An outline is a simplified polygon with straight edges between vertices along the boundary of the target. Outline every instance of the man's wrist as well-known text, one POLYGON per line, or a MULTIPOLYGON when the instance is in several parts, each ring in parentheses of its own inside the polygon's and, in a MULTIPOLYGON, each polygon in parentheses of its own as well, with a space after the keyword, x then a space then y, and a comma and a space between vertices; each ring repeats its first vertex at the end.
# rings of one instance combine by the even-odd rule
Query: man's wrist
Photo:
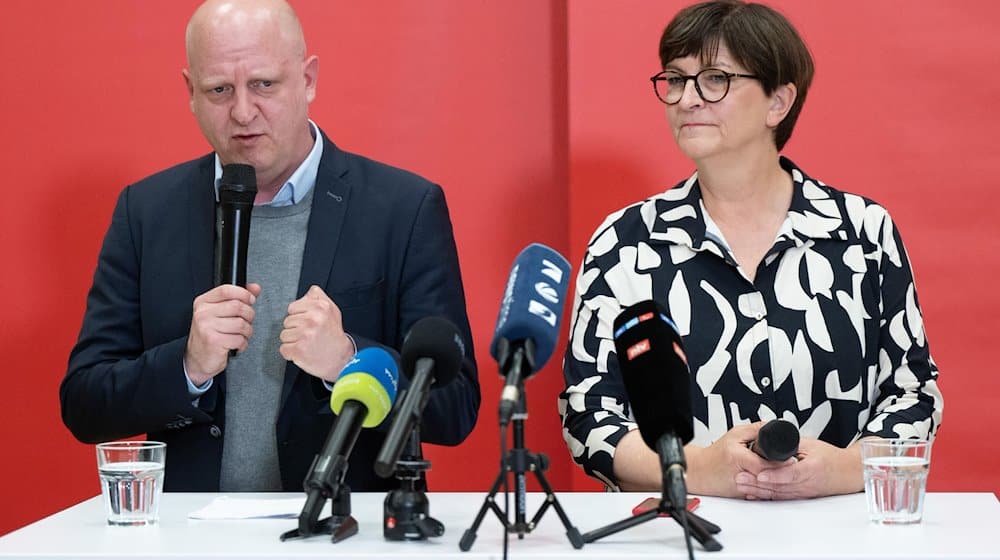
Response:
POLYGON ((358 351, 357 345, 355 339, 348 333, 344 331, 344 335, 350 343, 350 354, 347 359, 345 363, 349 362, 358 351))
POLYGON ((334 382, 338 379, 340 374, 346 366, 358 352, 357 345, 353 337, 349 333, 343 332, 349 343, 349 353, 346 358, 342 358, 340 366, 334 369, 333 375, 333 379, 329 380, 322 378, 323 384, 328 390, 332 390, 334 382))
POLYGON ((187 382, 189 395, 192 397, 199 397, 206 392, 207 392, 212 385, 213 380, 212 376, 200 381, 197 377, 190 374, 187 364, 186 358, 182 358, 182 368, 187 382))

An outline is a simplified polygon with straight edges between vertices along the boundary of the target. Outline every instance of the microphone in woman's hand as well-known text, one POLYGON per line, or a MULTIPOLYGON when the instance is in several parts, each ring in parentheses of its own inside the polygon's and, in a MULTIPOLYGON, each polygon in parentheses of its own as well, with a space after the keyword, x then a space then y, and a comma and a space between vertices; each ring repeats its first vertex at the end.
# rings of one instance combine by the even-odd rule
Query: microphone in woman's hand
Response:
POLYGON ((748 448, 766 460, 779 462, 784 461, 797 454, 800 440, 800 436, 797 426, 785 420, 775 419, 770 421, 760 428, 756 439, 748 442, 748 448))

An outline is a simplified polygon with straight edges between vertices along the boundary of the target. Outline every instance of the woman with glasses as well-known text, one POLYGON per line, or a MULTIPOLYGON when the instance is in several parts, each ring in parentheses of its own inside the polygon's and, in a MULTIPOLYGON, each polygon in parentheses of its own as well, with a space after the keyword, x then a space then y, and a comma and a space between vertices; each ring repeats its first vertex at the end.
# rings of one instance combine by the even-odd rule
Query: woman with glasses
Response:
POLYGON ((654 300, 665 308, 681 336, 689 370, 694 437, 685 447, 688 489, 691 493, 757 499, 790 499, 856 492, 864 489, 858 440, 870 437, 931 438, 939 427, 943 401, 937 386, 937 368, 930 356, 910 267, 899 233, 885 209, 871 200, 826 186, 780 153, 790 137, 813 76, 812 56, 796 31, 784 17, 769 7, 732 0, 697 3, 679 12, 663 32, 658 49, 663 69, 651 78, 655 94, 664 105, 673 139, 697 171, 670 189, 611 214, 592 236, 580 271, 564 369, 566 387, 560 399, 566 441, 578 464, 613 489, 652 490, 661 488, 662 474, 657 455, 645 445, 636 428, 615 350, 613 323, 622 310, 639 301, 654 300), (801 437, 797 455, 783 461, 767 461, 748 449, 764 421, 784 419, 798 427, 801 437))

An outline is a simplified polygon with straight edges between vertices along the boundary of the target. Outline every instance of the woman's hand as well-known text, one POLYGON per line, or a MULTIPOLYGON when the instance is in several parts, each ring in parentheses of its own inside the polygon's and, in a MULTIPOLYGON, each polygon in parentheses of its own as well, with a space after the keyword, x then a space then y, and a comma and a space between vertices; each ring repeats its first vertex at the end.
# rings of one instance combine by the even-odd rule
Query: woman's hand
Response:
POLYGON ((757 474, 769 468, 785 464, 768 462, 747 448, 747 443, 755 439, 763 421, 751 424, 735 426, 708 447, 685 446, 685 453, 688 465, 687 472, 687 486, 690 493, 726 497, 747 497, 747 492, 740 489, 736 478, 742 474, 755 479, 757 474))
POLYGON ((845 449, 811 438, 801 438, 798 455, 783 463, 767 463, 766 467, 758 472, 741 472, 735 475, 736 492, 747 499, 781 500, 788 499, 798 499, 857 492, 863 489, 862 463, 860 456, 860 448, 857 443, 845 449))

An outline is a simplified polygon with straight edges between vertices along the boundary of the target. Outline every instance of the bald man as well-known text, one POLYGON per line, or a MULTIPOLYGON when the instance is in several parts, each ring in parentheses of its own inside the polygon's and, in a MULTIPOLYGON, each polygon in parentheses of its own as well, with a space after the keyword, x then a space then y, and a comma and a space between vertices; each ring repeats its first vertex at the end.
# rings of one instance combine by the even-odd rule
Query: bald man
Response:
MULTIPOLYGON (((441 188, 415 175, 338 149, 307 115, 316 94, 319 59, 308 55, 300 23, 290 6, 279 0, 209 0, 193 13, 185 37, 188 66, 182 72, 195 118, 214 153, 162 171, 122 190, 100 253, 80 333, 60 390, 63 420, 77 438, 88 443, 141 435, 167 442, 166 491, 297 491, 330 429, 329 386, 358 349, 374 346, 397 352, 411 325, 425 316, 443 316, 458 326, 467 344, 461 375, 453 382, 432 392, 420 425, 423 441, 456 446, 472 431, 478 412, 480 393, 453 232, 441 188), (216 284, 217 198, 223 164, 246 163, 255 167, 259 186, 251 223, 246 287, 216 284)), ((346 480, 355 491, 396 488, 396 481, 376 478, 372 467, 384 437, 384 429, 364 430, 354 448, 346 480)))

